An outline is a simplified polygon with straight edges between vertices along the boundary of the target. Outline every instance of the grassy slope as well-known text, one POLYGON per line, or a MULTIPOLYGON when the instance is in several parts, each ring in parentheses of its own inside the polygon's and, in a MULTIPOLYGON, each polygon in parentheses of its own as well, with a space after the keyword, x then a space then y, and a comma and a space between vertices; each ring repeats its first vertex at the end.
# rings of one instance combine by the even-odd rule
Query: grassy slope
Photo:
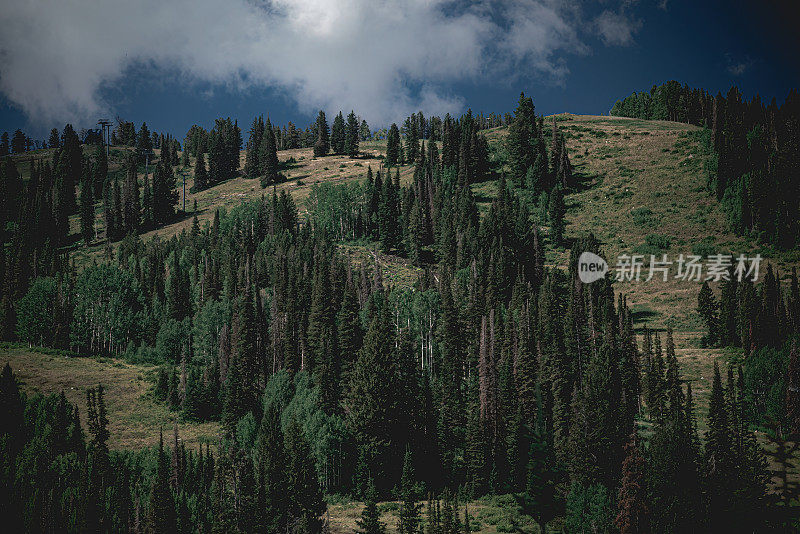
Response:
MULTIPOLYGON (((0 361, 3 365, 8 362, 25 392, 47 394, 64 392, 68 400, 78 406, 82 423, 86 430, 86 389, 103 384, 106 391, 105 400, 107 404, 110 434, 109 445, 112 449, 138 448, 158 445, 159 427, 168 432, 172 429, 175 419, 175 413, 170 413, 164 404, 155 401, 150 390, 156 367, 129 364, 117 359, 70 357, 34 351, 19 347, 3 346, 0 350, 0 361)), ((216 442, 218 425, 214 423, 193 424, 180 424, 180 436, 190 447, 205 441, 216 442)))

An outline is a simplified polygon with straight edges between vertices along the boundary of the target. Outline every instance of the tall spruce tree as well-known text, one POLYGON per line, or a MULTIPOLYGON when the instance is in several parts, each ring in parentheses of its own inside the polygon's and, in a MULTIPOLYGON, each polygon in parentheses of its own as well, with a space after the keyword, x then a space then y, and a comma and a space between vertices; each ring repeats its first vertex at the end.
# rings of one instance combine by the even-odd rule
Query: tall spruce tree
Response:
POLYGON ((387 136, 387 145, 385 163, 387 167, 398 165, 400 162, 400 133, 397 126, 394 122, 389 129, 387 136))
POLYGON ((386 534, 386 525, 380 521, 380 513, 377 506, 377 491, 376 493, 374 482, 370 481, 366 493, 364 501, 364 507, 362 511, 361 518, 357 521, 358 529, 358 534, 386 534))
POLYGON ((417 502, 416 487, 416 482, 414 473, 413 460, 411 449, 407 446, 404 458, 401 482, 401 498, 399 528, 400 534, 416 534, 421 521, 420 514, 420 506, 417 502))
POLYGON ((324 111, 320 111, 316 120, 316 139, 313 146, 313 152, 315 157, 319 157, 327 155, 330 150, 330 134, 324 111))
POLYGON ((345 153, 346 137, 346 128, 344 119, 341 110, 334 119, 331 129, 330 142, 333 153, 338 155, 345 153))
POLYGON ((352 110, 347 117, 344 151, 347 155, 353 158, 357 157, 359 153, 359 141, 360 137, 359 132, 359 126, 357 118, 352 110))

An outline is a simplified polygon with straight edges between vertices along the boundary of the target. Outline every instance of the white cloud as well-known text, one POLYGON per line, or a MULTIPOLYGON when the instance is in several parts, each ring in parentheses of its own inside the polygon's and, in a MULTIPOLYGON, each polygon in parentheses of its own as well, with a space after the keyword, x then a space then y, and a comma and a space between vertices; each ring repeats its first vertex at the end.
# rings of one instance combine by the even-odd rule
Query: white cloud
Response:
POLYGON ((740 77, 753 67, 754 63, 753 59, 748 56, 741 58, 736 58, 730 54, 725 54, 726 68, 727 72, 735 77, 740 77))
MULTIPOLYGON (((427 113, 457 112, 464 106, 460 97, 447 94, 446 85, 462 80, 488 80, 512 76, 521 70, 557 81, 567 74, 562 54, 586 52, 575 29, 578 25, 571 6, 557 0, 507 0, 503 2, 478 2, 462 8, 447 0, 144 0, 27 0, 23 2, 5 2, 0 17, 0 91, 27 114, 31 122, 50 125, 67 122, 90 126, 100 114, 114 113, 113 103, 103 99, 104 88, 114 88, 132 67, 144 66, 143 71, 170 72, 188 84, 202 83, 248 91, 269 87, 282 91, 306 111, 353 109, 375 124, 385 124, 420 108, 427 113)), ((611 19, 601 33, 613 44, 629 39, 611 19)))
POLYGON ((626 46, 633 43, 635 33, 641 28, 642 24, 641 20, 636 19, 626 14, 621 7, 620 12, 615 12, 608 10, 603 11, 594 21, 597 32, 606 45, 611 45, 626 46))

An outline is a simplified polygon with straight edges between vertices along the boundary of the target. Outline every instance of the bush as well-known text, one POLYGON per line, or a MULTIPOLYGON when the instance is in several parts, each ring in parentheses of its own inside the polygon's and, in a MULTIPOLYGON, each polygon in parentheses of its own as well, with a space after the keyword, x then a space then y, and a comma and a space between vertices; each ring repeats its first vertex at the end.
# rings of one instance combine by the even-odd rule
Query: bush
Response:
POLYGON ((653 212, 649 208, 643 207, 641 208, 637 208, 631 211, 631 216, 633 220, 634 224, 640 227, 647 227, 651 226, 656 222, 653 216, 653 212))

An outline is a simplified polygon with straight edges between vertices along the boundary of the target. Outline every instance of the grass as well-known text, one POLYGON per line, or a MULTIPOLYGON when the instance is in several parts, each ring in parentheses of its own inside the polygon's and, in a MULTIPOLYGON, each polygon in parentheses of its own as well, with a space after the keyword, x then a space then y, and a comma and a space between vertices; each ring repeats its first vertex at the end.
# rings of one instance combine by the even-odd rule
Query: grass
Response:
MULTIPOLYGON (((168 431, 173 427, 177 413, 170 412, 164 404, 156 401, 150 391, 157 367, 129 364, 117 359, 105 358, 73 357, 48 351, 40 351, 18 346, 4 345, 0 347, 0 365, 9 364, 26 393, 58 394, 63 391, 68 400, 78 406, 82 423, 86 432, 86 390, 102 383, 106 391, 105 397, 108 413, 110 438, 108 446, 112 449, 135 449, 158 445, 160 427, 168 431)), ((179 421, 180 436, 189 447, 202 442, 216 442, 218 433, 218 423, 183 423, 179 421)))
MULTIPOLYGON (((470 524, 472 533, 491 534, 508 532, 532 534, 539 533, 539 528, 530 517, 523 515, 513 495, 485 496, 467 503, 458 503, 459 520, 463 522, 465 505, 471 517, 470 524)), ((360 518, 364 503, 341 498, 329 499, 328 511, 330 524, 330 533, 336 534, 357 532, 357 522, 360 518)), ((399 521, 400 502, 386 501, 378 504, 378 508, 381 513, 381 521, 388 527, 388 532, 396 532, 399 521)), ((426 516, 427 502, 420 502, 423 521, 426 516)), ((547 530, 555 532, 553 522, 547 530)))

